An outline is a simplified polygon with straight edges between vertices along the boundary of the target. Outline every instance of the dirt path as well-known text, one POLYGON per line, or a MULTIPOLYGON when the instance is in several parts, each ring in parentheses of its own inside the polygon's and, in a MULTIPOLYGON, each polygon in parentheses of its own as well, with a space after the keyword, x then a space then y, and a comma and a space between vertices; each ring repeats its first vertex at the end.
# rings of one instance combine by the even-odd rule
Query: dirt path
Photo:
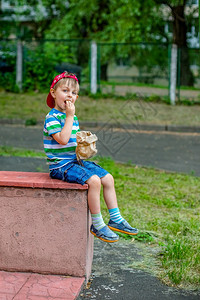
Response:
MULTIPOLYGON (((154 95, 163 96, 168 96, 168 89, 159 88, 153 87, 149 87, 131 86, 115 86, 114 91, 115 94, 121 95, 123 96, 127 94, 128 93, 135 94, 139 94, 143 96, 150 96, 154 95)), ((183 98, 194 100, 200 100, 200 90, 181 90, 180 93, 180 97, 183 98)), ((103 86, 102 89, 103 93, 106 93, 113 92, 112 86, 103 86)))

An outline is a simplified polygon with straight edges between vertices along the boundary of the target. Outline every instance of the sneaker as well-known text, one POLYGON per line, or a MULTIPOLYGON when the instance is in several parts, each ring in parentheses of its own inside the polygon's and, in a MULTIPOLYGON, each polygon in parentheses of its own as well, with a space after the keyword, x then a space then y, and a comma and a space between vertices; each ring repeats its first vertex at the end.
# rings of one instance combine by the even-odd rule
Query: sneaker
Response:
POLYGON ((114 243, 112 242, 117 242, 119 240, 119 236, 113 232, 107 227, 109 226, 104 226, 104 227, 98 230, 92 225, 91 224, 90 232, 95 236, 105 242, 114 243))
POLYGON ((111 230, 116 231, 130 235, 137 235, 139 231, 138 230, 138 229, 131 227, 129 223, 125 220, 124 220, 120 223, 118 224, 114 222, 111 219, 108 224, 108 226, 111 230))

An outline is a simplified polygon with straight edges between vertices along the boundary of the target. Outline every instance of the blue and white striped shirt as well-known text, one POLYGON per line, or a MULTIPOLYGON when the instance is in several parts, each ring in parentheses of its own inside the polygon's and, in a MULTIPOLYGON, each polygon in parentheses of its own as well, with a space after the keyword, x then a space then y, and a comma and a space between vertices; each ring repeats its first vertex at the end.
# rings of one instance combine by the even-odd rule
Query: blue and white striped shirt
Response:
POLYGON ((65 124, 66 114, 59 111, 54 108, 46 116, 45 120, 43 133, 44 149, 47 156, 47 160, 49 163, 49 168, 50 170, 58 168, 63 166, 70 162, 77 157, 75 152, 77 144, 76 139, 76 134, 78 130, 80 132, 78 119, 74 114, 74 118, 72 130, 70 138, 66 145, 59 144, 51 135, 61 131, 65 124))

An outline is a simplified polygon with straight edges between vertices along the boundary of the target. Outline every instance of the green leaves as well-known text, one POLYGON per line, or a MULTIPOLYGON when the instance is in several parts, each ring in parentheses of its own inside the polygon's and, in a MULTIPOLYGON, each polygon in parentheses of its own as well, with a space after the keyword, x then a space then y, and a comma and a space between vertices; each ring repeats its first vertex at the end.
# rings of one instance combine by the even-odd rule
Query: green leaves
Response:
POLYGON ((79 0, 75 0, 70 2, 63 18, 58 21, 60 22, 54 21, 51 24, 47 34, 50 38, 51 33, 68 38, 81 37, 93 39, 100 41, 114 42, 118 41, 123 42, 141 42, 144 38, 149 39, 152 32, 151 30, 153 25, 160 20, 159 15, 157 15, 155 19, 156 12, 154 1, 148 1, 146 0, 142 2, 134 0, 106 0, 101 1, 97 0, 93 1, 79 0))

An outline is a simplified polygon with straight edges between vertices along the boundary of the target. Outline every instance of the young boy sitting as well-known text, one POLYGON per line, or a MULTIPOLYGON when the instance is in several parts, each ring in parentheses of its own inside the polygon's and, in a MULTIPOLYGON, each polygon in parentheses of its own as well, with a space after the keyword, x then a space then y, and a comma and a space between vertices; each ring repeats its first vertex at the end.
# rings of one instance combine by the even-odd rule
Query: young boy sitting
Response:
POLYGON ((79 123, 75 113, 75 103, 78 98, 79 86, 77 77, 71 73, 65 72, 56 76, 51 84, 50 91, 47 97, 47 105, 52 109, 45 118, 44 129, 44 148, 48 158, 50 174, 50 178, 60 179, 71 183, 88 184, 88 203, 92 219, 92 223, 90 231, 93 235, 106 242, 118 242, 119 237, 114 231, 121 232, 130 235, 134 235, 138 234, 138 230, 131 227, 127 221, 121 215, 118 206, 114 184, 113 176, 101 167, 95 163, 90 161, 81 161, 81 163, 77 160, 75 151, 77 146, 76 139, 76 134, 79 130, 79 123), (108 225, 105 224, 102 217, 100 207, 100 195, 101 185, 103 185, 103 191, 104 199, 109 211, 110 217, 108 225))

